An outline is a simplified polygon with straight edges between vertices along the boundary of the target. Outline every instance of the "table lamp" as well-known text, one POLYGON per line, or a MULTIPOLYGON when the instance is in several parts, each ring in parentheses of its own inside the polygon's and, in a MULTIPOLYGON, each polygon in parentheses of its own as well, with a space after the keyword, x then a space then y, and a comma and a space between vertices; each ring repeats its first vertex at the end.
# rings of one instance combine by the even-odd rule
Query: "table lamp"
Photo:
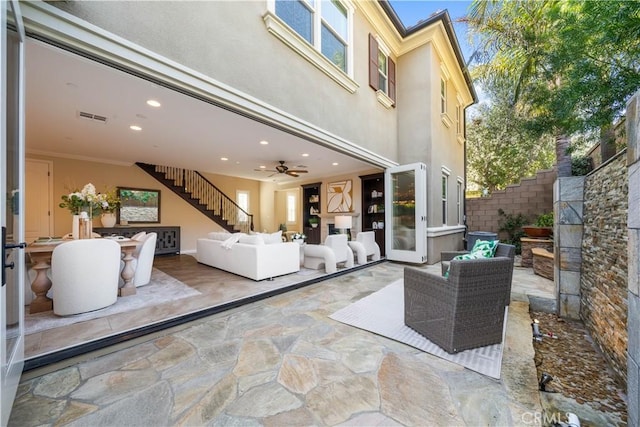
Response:
POLYGON ((350 229, 352 225, 352 221, 351 216, 335 216, 334 221, 334 225, 335 229, 340 230, 340 234, 349 234, 348 230, 350 229))

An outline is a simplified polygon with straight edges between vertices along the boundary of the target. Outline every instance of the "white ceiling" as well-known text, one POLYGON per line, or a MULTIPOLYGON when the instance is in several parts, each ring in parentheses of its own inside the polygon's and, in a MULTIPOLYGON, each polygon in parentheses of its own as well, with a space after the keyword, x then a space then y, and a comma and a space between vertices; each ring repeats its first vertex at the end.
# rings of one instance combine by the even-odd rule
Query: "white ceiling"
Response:
POLYGON ((373 169, 371 165, 250 119, 74 54, 29 38, 26 44, 26 142, 27 152, 121 164, 140 162, 183 168, 262 181, 290 182, 296 180, 321 179, 328 176, 361 172, 373 169), (299 178, 253 170, 262 167, 273 169, 283 159, 291 169, 309 169, 299 178), (79 111, 106 117, 106 123, 79 117, 79 111), (153 98, 163 104, 158 108, 149 107, 145 102, 153 98), (143 129, 137 132, 130 129, 130 125, 138 125, 143 129), (260 145, 261 140, 269 141, 269 145, 260 145))

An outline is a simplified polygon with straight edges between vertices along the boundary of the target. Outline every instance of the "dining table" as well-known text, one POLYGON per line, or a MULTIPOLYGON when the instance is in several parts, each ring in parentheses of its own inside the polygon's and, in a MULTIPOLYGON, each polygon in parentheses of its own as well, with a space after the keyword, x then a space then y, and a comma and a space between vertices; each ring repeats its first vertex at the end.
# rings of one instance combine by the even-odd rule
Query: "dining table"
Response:
MULTIPOLYGON (((74 239, 52 239, 39 239, 27 245, 25 252, 29 255, 32 265, 32 267, 36 274, 31 284, 31 290, 35 294, 35 298, 31 301, 29 312, 32 314, 52 310, 53 308, 53 300, 46 295, 51 288, 52 284, 47 272, 51 266, 52 253, 57 246, 73 240, 74 239)), ((133 282, 135 271, 132 262, 134 259, 133 254, 136 248, 144 242, 122 237, 105 237, 112 239, 117 242, 120 246, 123 257, 124 266, 121 272, 123 283, 118 290, 118 296, 124 297, 136 294, 136 288, 133 282)))

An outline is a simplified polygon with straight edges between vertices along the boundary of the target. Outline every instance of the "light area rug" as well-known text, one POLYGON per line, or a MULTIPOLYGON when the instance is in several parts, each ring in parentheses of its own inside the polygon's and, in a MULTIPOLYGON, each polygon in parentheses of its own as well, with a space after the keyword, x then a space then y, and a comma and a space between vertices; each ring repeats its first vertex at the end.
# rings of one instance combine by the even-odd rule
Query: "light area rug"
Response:
MULTIPOLYGON (((401 279, 334 313, 329 318, 392 339, 462 366, 479 373, 496 379, 500 379, 503 345, 499 344, 468 350, 455 354, 450 354, 426 338, 404 324, 404 287, 403 280, 401 279)), ((506 318, 508 313, 505 309, 505 319, 503 333, 503 343, 507 324, 506 318)))
POLYGON ((28 314, 28 307, 25 307, 25 331, 26 335, 49 329, 65 326, 76 323, 151 306, 155 306, 167 302, 198 295, 201 293, 169 275, 153 267, 150 284, 136 288, 136 294, 125 297, 118 297, 116 303, 103 309, 81 314, 61 317, 56 315, 51 311, 32 314, 28 314))

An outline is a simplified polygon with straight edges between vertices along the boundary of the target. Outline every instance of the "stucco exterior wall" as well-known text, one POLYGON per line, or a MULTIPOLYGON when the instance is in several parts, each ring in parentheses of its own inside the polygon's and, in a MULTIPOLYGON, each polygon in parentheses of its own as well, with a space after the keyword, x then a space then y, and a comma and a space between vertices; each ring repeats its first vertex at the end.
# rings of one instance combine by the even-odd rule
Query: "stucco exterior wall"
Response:
POLYGON ((400 164, 420 162, 427 164, 427 220, 428 234, 427 243, 428 263, 432 264, 440 260, 440 251, 461 249, 463 230, 451 229, 462 224, 462 214, 458 218, 457 187, 459 181, 464 185, 464 142, 457 138, 457 130, 455 124, 455 109, 461 89, 455 85, 453 79, 448 80, 447 103, 447 114, 454 121, 447 126, 440 113, 440 78, 442 74, 443 62, 433 44, 425 44, 401 56, 399 60, 398 106, 399 114, 398 147, 400 164), (446 221, 443 221, 442 204, 442 183, 443 170, 448 171, 448 203, 446 221))
POLYGON ((396 139, 397 131, 396 110, 386 108, 377 102, 375 92, 368 87, 368 34, 373 30, 360 14, 354 13, 354 79, 360 87, 354 94, 350 93, 267 31, 262 17, 267 11, 267 1, 136 2, 91 1, 87 2, 54 2, 55 6, 148 49, 259 99, 392 160, 397 161, 396 139))
MULTIPOLYGON (((257 102, 274 107, 282 117, 288 116, 303 120, 297 126, 316 129, 325 137, 309 136, 313 140, 351 143, 373 154, 373 165, 422 162, 428 167, 428 238, 441 240, 436 246, 449 250, 449 238, 441 239, 444 234, 455 233, 461 241, 461 228, 458 219, 456 187, 459 177, 463 177, 463 143, 458 140, 455 126, 456 104, 461 103, 464 109, 473 99, 444 27, 445 21, 439 20, 406 38, 401 37, 376 2, 348 3, 354 7, 351 43, 353 52, 351 77, 357 86, 353 93, 335 81, 270 31, 269 8, 272 3, 264 0, 236 2, 166 2, 134 1, 51 2, 54 6, 121 38, 124 46, 129 42, 212 79, 210 87, 227 87, 238 95, 246 94, 257 102), (369 34, 374 35, 391 48, 388 56, 396 62, 397 103, 394 109, 382 104, 369 86, 369 34), (448 220, 442 221, 441 180, 443 167, 450 171, 448 220), (440 114, 440 77, 445 69, 448 82, 448 125, 444 124, 440 114)), ((277 224, 276 218, 261 209, 261 227, 277 224)), ((183 84, 180 72, 169 78, 183 84)), ((429 263, 440 259, 429 252, 429 263)))

